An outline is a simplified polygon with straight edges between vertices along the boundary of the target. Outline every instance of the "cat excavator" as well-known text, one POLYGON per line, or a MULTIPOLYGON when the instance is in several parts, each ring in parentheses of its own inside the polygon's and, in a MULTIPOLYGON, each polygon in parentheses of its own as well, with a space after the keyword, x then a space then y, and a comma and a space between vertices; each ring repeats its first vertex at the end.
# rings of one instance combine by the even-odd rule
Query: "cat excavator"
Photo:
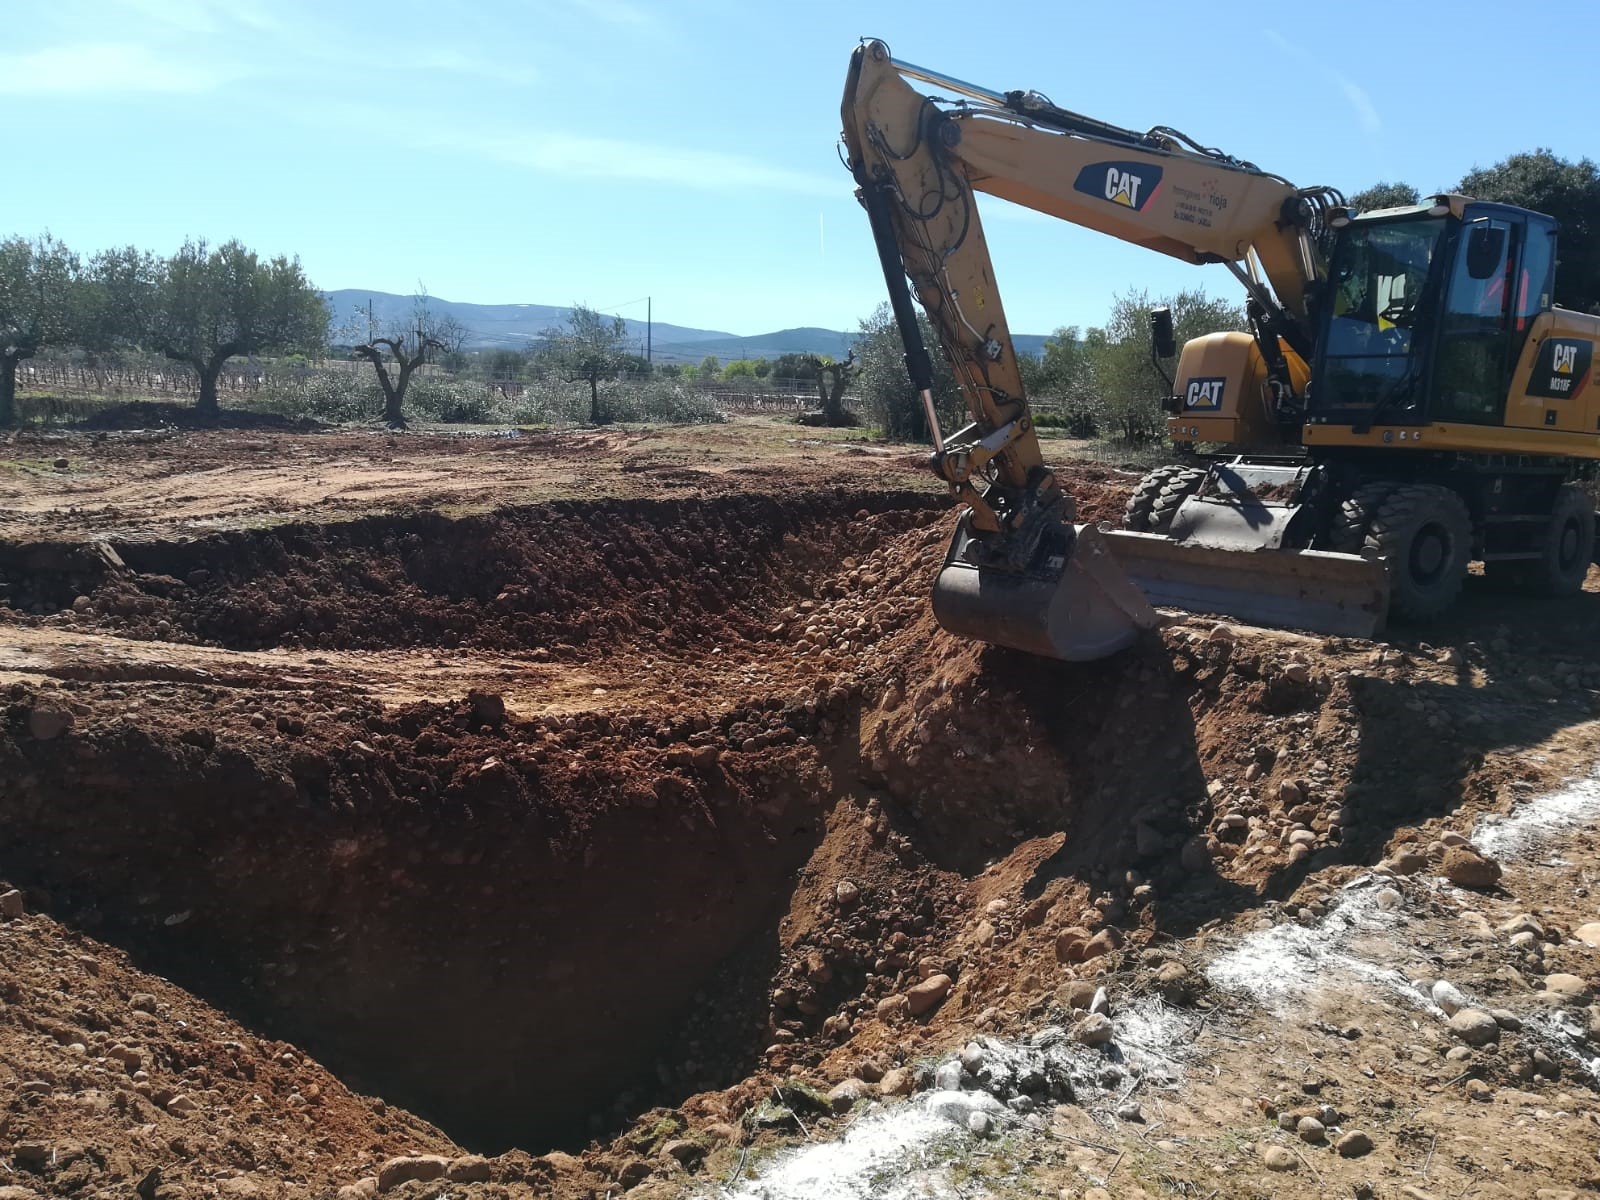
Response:
POLYGON ((1163 125, 1138 133, 1060 108, 1036 91, 997 92, 893 58, 884 42, 866 40, 852 55, 842 105, 844 153, 872 231, 910 376, 934 447, 929 464, 964 508, 933 591, 935 618, 951 632, 1055 658, 1087 661, 1117 652, 1161 620, 1152 604, 1346 636, 1374 636, 1390 617, 1425 621, 1451 606, 1473 561, 1513 585, 1556 593, 1578 591, 1597 552, 1595 508, 1583 488, 1600 462, 1600 392, 1590 378, 1600 319, 1553 306, 1556 223, 1528 210, 1443 194, 1418 205, 1358 214, 1333 187, 1301 187, 1163 125), (1152 312, 1152 356, 1177 361, 1165 407, 1170 439, 1191 458, 1148 474, 1130 499, 1122 530, 1076 523, 1072 497, 1043 457, 982 229, 978 191, 1194 264, 1222 263, 1243 286, 1249 330, 1194 337, 1178 353, 1169 311, 1152 312), (959 385, 970 422, 945 435, 933 400, 934 374, 914 304, 920 304, 959 385), (1193 453, 1202 445, 1226 448, 1206 461, 1193 453))

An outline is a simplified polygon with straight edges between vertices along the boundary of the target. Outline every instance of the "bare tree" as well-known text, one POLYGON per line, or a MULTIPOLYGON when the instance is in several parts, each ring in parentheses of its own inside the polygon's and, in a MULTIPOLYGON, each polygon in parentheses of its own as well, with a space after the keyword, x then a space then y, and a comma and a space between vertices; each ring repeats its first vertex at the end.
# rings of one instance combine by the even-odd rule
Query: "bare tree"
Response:
POLYGON ((819 395, 826 425, 836 427, 854 423, 843 405, 843 395, 846 388, 858 373, 855 352, 852 347, 843 363, 827 357, 819 358, 817 366, 818 371, 817 382, 819 395))
POLYGON ((802 414, 801 423, 811 426, 842 427, 856 424, 856 418, 844 408, 843 397, 846 389, 863 370, 856 360, 856 353, 853 347, 844 361, 837 361, 826 355, 807 354, 796 356, 784 356, 789 362, 785 364, 797 377, 815 380, 822 412, 802 414))
POLYGON ((403 409, 405 396, 415 371, 439 355, 456 353, 465 340, 466 330, 455 317, 433 313, 425 289, 419 289, 409 321, 392 323, 380 334, 369 332, 367 340, 353 347, 353 357, 372 363, 384 398, 383 421, 392 427, 402 428, 407 424, 403 409))

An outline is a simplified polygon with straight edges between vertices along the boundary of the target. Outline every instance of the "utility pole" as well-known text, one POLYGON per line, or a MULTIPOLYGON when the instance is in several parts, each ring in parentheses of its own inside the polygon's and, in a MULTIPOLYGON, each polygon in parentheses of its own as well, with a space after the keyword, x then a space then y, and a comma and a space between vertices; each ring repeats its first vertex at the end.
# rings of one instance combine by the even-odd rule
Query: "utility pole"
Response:
POLYGON ((653 365, 653 307, 652 298, 647 296, 647 364, 653 365))

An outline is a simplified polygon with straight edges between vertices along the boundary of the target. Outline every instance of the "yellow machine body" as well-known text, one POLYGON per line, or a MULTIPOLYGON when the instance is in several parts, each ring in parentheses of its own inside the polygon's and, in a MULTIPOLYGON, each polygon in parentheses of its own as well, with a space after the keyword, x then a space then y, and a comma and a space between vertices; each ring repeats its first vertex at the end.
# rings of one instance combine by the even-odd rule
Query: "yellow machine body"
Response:
MULTIPOLYGON (((1229 445, 1270 446, 1283 440, 1267 368, 1255 338, 1246 332, 1218 332, 1191 339, 1183 347, 1174 379, 1174 394, 1182 409, 1168 419, 1168 437, 1176 444, 1211 443, 1229 445)), ((1282 340, 1278 346, 1287 363, 1296 394, 1303 392, 1311 374, 1307 364, 1282 340)))

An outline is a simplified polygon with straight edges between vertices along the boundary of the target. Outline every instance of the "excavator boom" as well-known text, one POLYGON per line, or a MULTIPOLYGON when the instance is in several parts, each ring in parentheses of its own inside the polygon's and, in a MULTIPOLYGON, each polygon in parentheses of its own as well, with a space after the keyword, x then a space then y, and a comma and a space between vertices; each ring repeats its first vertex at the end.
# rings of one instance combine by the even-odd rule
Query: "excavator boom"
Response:
MULTIPOLYGON (((859 197, 868 213, 913 387, 922 398, 934 451, 930 464, 966 508, 934 592, 934 614, 952 632, 1067 660, 1101 657, 1125 646, 1158 619, 1099 532, 1075 525, 1072 501, 1043 459, 976 203, 980 191, 1191 263, 1225 263, 1247 289, 1262 355, 1287 382, 1284 349, 1309 359, 1307 296, 1321 276, 1328 231, 1323 215, 1337 192, 1302 188, 1163 127, 1140 134, 1064 110, 1034 93, 998 93, 895 60, 882 42, 868 41, 853 52, 842 105, 843 139, 859 197), (971 420, 946 436, 932 403, 932 370, 912 301, 920 304, 955 374, 971 420), (913 88, 911 79, 939 88, 938 97, 913 88)), ((1263 580, 1239 572, 1232 610, 1258 591, 1283 591, 1285 567, 1272 555, 1254 555, 1263 580)), ((1139 547, 1162 562, 1161 573, 1182 575, 1184 548, 1139 547)), ((1327 575, 1326 563, 1306 568, 1327 575)))

